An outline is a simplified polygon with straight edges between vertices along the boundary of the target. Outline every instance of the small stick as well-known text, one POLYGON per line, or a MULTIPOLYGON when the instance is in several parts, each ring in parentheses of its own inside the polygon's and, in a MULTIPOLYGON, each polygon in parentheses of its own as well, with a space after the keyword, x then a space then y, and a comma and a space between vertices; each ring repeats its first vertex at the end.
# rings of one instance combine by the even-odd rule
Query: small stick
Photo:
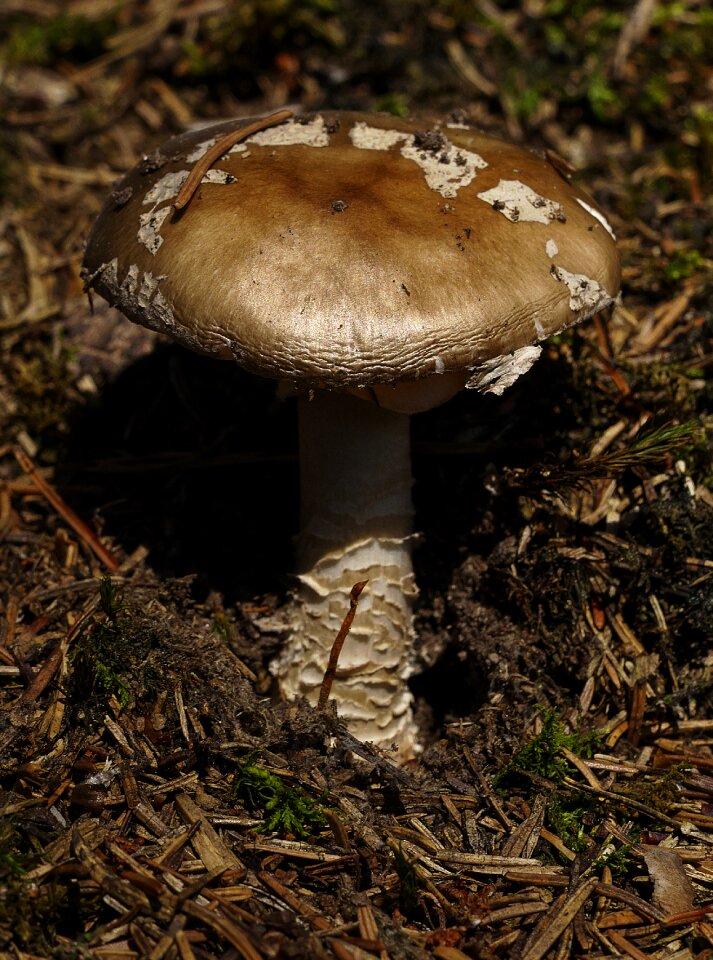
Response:
POLYGON ((202 179, 215 162, 232 147, 255 133, 279 124, 292 117, 294 112, 287 110, 282 110, 258 120, 239 129, 231 132, 216 142, 196 163, 174 201, 173 206, 176 211, 180 211, 189 203, 199 186, 202 179))
POLYGON ((43 665, 22 694, 17 702, 21 704, 34 702, 39 698, 51 681, 57 671, 71 644, 101 603, 98 596, 91 599, 85 606, 83 612, 67 633, 55 646, 43 665))
MULTIPOLYGON (((8 599, 6 606, 6 617, 5 628, 0 633, 0 658, 6 665, 19 667, 22 673, 23 666, 19 662, 16 656, 13 656, 12 649, 16 630, 18 610, 19 605, 17 599, 12 596, 8 599)), ((28 673, 31 677, 31 669, 27 668, 28 673)))
POLYGON ((685 925, 692 922, 697 922, 703 919, 713 911, 713 904, 708 903, 684 912, 668 916, 661 922, 663 926, 668 928, 685 925))
POLYGON ((616 948, 635 960, 650 960, 651 954, 642 952, 638 947, 616 930, 607 930, 605 936, 616 948))
POLYGON ((638 679, 631 688, 628 728, 628 740, 635 749, 638 745, 640 740, 646 704, 647 694, 647 683, 645 679, 638 679))
POLYGON ((90 548, 111 573, 115 573, 119 568, 119 564, 112 554, 106 549, 92 530, 65 502, 60 496, 41 476, 29 456, 17 446, 13 452, 20 467, 32 480, 39 491, 57 512, 74 530, 77 534, 90 548))
POLYGON ((318 703, 318 709, 323 710, 329 698, 333 682, 336 674, 339 657, 353 621, 361 593, 369 580, 365 580, 355 583, 350 592, 350 608, 345 617, 332 646, 328 663, 322 683, 318 703))

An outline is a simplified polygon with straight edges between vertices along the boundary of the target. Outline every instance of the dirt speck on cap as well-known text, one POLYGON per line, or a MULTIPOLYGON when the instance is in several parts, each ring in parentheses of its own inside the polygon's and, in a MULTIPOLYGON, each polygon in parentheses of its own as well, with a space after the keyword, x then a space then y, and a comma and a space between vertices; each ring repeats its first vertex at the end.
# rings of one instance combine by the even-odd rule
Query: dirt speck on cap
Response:
POLYGON ((419 149, 428 152, 437 153, 442 150, 446 145, 446 139, 440 131, 432 129, 427 131, 416 131, 414 134, 414 145, 419 149))
POLYGON ((118 209, 124 206, 131 198, 133 194, 133 189, 130 185, 122 189, 113 191, 110 195, 110 199, 114 205, 115 209, 118 209))
POLYGON ((162 154, 157 148, 150 154, 143 157, 139 165, 139 169, 140 173, 146 175, 159 169, 167 163, 169 158, 162 154))

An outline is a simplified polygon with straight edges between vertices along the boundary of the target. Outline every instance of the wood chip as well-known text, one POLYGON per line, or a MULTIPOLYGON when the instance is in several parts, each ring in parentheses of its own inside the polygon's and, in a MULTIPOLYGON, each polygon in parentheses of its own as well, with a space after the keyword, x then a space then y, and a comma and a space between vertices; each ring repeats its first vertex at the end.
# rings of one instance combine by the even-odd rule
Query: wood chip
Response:
POLYGON ((564 871, 563 867, 552 865, 545 865, 535 859, 489 855, 474 854, 458 851, 443 851, 433 854, 433 858, 440 862, 458 864, 467 866, 475 872, 500 874, 511 871, 516 871, 522 874, 530 872, 541 874, 559 875, 564 871))
POLYGON ((651 960, 651 955, 643 952, 620 933, 614 930, 609 930, 606 936, 614 946, 623 952, 634 960, 651 960))
POLYGON ((590 878, 579 886, 569 898, 561 897, 553 906, 527 941, 522 956, 522 960, 540 960, 556 942, 568 926, 573 922, 576 915, 587 900, 594 892, 598 883, 598 878, 590 878))
POLYGON ((232 869, 243 870, 243 864, 224 843, 203 812, 184 792, 176 796, 176 805, 184 821, 189 824, 200 822, 200 828, 193 837, 191 842, 208 870, 212 871, 220 867, 225 870, 232 869))
POLYGON ((507 856, 522 856, 526 859, 530 858, 537 844, 544 821, 546 802, 545 796, 541 794, 534 799, 531 813, 513 832, 502 848, 502 855, 507 856))

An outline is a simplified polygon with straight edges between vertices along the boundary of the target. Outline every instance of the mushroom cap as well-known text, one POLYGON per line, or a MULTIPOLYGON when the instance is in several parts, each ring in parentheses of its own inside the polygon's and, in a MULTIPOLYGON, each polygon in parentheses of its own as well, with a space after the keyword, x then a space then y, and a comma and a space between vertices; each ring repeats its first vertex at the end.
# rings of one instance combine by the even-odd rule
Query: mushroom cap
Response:
POLYGON ((231 121, 173 138, 132 170, 108 198, 91 233, 84 258, 89 284, 132 320, 171 335, 193 349, 234 359, 251 372, 309 387, 346 390, 456 373, 471 386, 499 391, 533 362, 542 340, 610 305, 620 286, 620 264, 613 233, 597 204, 542 156, 457 124, 433 128, 385 115, 326 111, 290 120, 249 137, 213 164, 190 203, 179 213, 171 205, 197 160, 221 137, 249 121, 231 121))

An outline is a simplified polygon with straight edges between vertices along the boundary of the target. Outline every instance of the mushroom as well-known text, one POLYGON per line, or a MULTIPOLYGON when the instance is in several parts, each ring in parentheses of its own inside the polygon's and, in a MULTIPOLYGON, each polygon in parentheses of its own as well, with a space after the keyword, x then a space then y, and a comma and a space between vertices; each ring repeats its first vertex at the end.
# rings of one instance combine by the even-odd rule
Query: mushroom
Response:
POLYGON ((297 552, 298 589, 289 609, 290 637, 272 667, 284 695, 316 701, 332 643, 346 610, 349 590, 358 580, 370 581, 341 657, 333 692, 340 712, 358 738, 396 747, 403 759, 419 750, 407 679, 416 669, 412 604, 417 593, 411 559, 413 529, 408 415, 442 404, 462 388, 499 394, 530 368, 541 352, 540 341, 606 308, 618 293, 620 269, 613 231, 595 203, 545 158, 455 123, 430 129, 390 116, 330 111, 272 123, 271 119, 189 180, 201 179, 197 194, 173 207, 193 168, 224 135, 249 121, 222 124, 174 138, 132 170, 105 203, 87 244, 85 263, 87 283, 134 321, 168 334, 194 350, 233 360, 251 372, 283 382, 299 401, 302 516, 297 552))

